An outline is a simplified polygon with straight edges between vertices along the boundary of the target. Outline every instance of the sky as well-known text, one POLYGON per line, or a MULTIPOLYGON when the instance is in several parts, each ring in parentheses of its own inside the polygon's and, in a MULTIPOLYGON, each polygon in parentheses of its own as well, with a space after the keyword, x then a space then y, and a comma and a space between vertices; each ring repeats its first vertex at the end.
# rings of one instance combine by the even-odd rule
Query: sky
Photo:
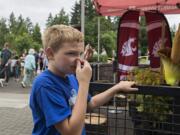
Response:
MULTIPOLYGON (((76 0, 0 0, 0 18, 3 17, 7 19, 8 18, 9 18, 10 13, 13 11, 17 18, 21 13, 23 17, 24 18, 29 17, 33 23, 33 24, 38 23, 39 23, 42 31, 45 27, 45 24, 49 14, 50 12, 53 15, 57 14, 63 7, 66 12, 66 13, 70 13, 73 6, 76 0)), ((178 23, 180 23, 180 14, 177 15, 167 15, 167 17, 170 27, 171 27, 175 24, 177 28, 178 23)))
POLYGON ((52 15, 59 13, 59 11, 63 8, 68 13, 70 13, 73 6, 76 0, 0 0, 0 18, 2 17, 9 18, 9 14, 10 16, 11 12, 15 12, 14 13, 17 18, 21 13, 23 17, 24 18, 29 17, 33 23, 34 24, 38 22, 41 27, 41 28, 45 28, 45 24, 47 19, 49 15, 49 13, 52 13, 52 15))

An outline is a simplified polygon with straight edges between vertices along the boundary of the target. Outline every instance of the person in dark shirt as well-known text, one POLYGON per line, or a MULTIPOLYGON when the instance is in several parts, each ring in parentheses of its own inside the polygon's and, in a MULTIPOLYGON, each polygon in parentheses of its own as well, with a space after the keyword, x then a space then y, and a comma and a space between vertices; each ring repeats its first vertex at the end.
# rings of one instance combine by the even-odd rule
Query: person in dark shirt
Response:
POLYGON ((7 41, 4 45, 4 47, 1 54, 1 66, 3 67, 5 74, 4 72, 5 76, 5 82, 8 83, 10 75, 10 59, 12 55, 12 53, 9 49, 9 45, 10 45, 7 41))

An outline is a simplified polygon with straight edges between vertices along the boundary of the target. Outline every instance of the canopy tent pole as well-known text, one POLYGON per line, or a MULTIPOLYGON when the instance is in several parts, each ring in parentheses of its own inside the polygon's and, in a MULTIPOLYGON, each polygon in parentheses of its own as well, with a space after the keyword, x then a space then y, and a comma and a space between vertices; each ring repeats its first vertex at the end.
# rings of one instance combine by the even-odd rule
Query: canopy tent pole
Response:
POLYGON ((100 57, 99 59, 100 53, 100 17, 98 15, 98 62, 100 61, 100 57))
POLYGON ((99 80, 99 69, 100 55, 100 16, 98 16, 98 67, 97 71, 98 75, 97 76, 97 80, 99 80))

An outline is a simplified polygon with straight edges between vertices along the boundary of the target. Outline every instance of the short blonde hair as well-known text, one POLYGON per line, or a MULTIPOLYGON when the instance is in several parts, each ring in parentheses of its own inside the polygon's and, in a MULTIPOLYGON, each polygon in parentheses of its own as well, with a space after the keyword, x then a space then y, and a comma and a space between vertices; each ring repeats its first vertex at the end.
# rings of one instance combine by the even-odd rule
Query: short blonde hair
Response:
POLYGON ((83 42, 84 40, 83 34, 81 32, 74 28, 70 26, 62 25, 55 25, 48 27, 44 32, 43 37, 42 35, 42 40, 44 49, 48 48, 49 47, 53 49, 55 51, 59 50, 59 49, 62 45, 62 43, 69 42, 83 42))

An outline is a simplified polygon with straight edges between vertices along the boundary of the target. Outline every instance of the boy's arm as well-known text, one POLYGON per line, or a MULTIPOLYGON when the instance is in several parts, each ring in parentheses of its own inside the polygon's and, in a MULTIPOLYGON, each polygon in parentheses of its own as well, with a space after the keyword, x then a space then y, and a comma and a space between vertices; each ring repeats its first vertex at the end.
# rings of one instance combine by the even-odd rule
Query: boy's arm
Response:
POLYGON ((121 82, 115 85, 109 89, 103 92, 92 97, 90 102, 88 104, 88 110, 91 110, 104 104, 108 102, 116 93, 121 91, 126 92, 131 91, 135 91, 139 90, 136 88, 132 88, 133 85, 135 85, 135 83, 130 81, 121 81, 121 82))
POLYGON ((86 61, 84 62, 84 66, 85 67, 81 68, 80 62, 78 61, 76 72, 76 76, 78 80, 79 84, 79 89, 78 94, 75 105, 74 105, 71 116, 63 121, 56 124, 55 127, 62 135, 81 135, 83 127, 84 127, 84 123, 85 115, 87 108, 87 98, 89 86, 89 84, 91 76, 92 73, 91 68, 88 62, 86 61))
POLYGON ((87 97, 88 93, 87 90, 89 86, 87 85, 89 84, 83 84, 83 86, 79 86, 79 90, 75 105, 74 106, 72 112, 72 114, 69 119, 65 119, 64 121, 59 123, 55 125, 56 129, 63 135, 81 135, 84 124, 85 115, 87 108, 87 97))

